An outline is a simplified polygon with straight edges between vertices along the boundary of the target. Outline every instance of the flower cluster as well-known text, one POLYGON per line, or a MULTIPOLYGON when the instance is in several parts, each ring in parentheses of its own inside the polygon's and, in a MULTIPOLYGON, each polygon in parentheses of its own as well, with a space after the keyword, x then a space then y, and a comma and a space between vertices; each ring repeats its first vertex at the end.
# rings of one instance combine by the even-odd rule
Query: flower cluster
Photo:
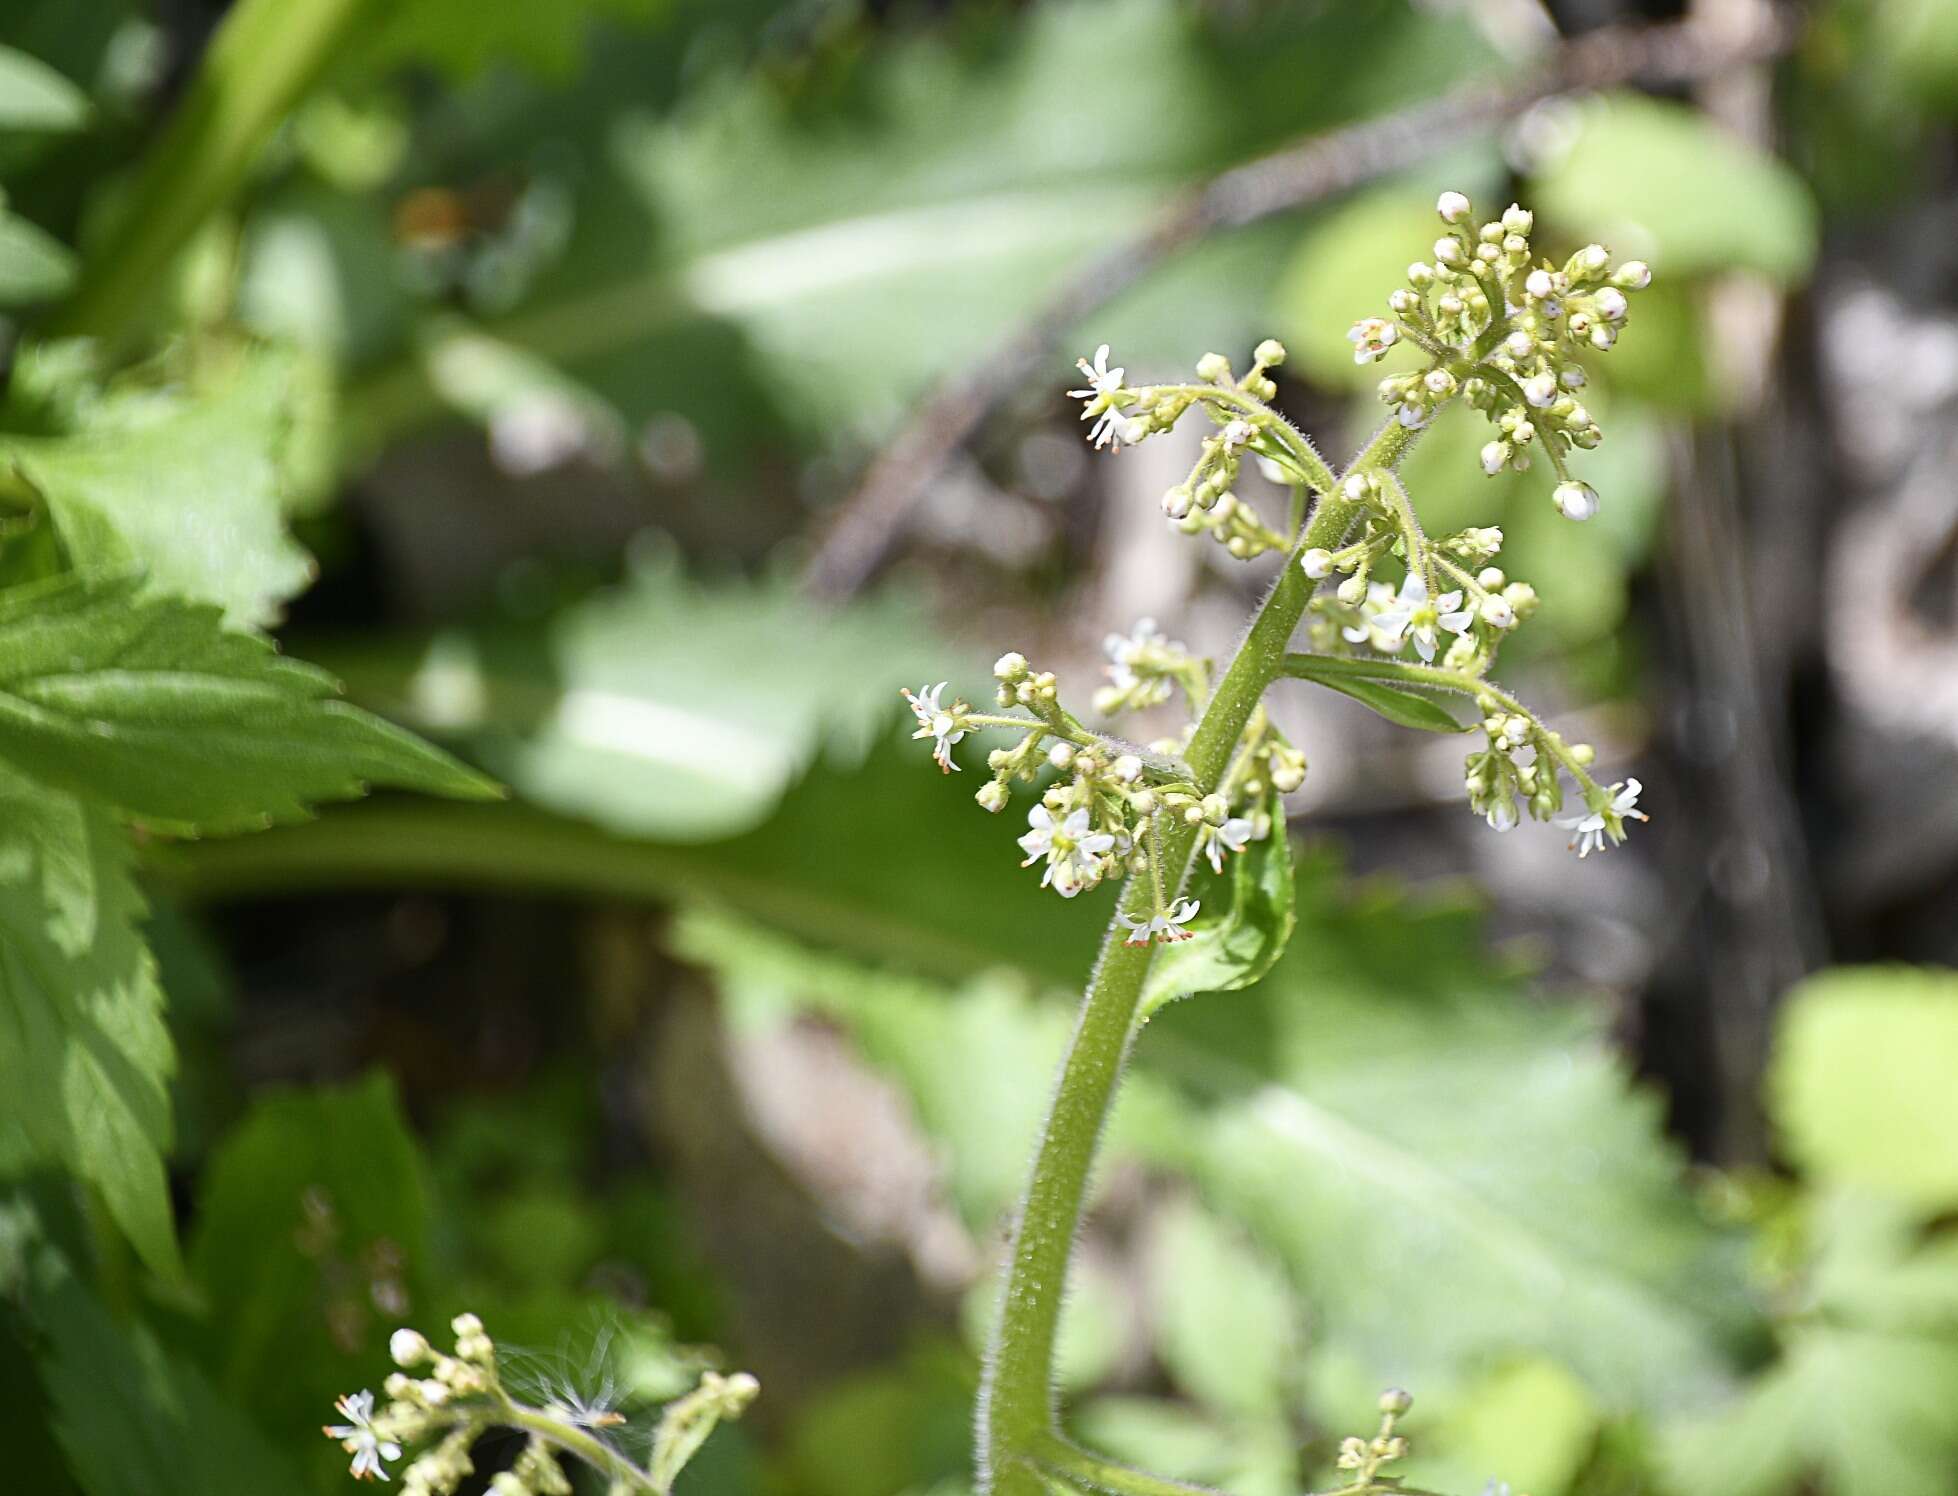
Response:
POLYGON ((1605 247, 1589 243, 1560 264, 1532 255, 1533 214, 1514 203, 1497 218, 1475 226, 1469 198, 1455 191, 1439 198, 1436 210, 1449 229, 1433 245, 1433 261, 1409 265, 1406 285, 1389 295, 1391 318, 1365 317, 1348 332, 1358 363, 1372 362, 1405 340, 1431 355, 1427 370, 1384 378, 1378 392, 1404 426, 1420 429, 1457 393, 1486 414, 1498 432, 1479 454, 1486 474, 1530 467, 1532 447, 1540 447, 1559 475, 1552 499, 1565 517, 1582 521, 1596 513, 1599 497, 1589 485, 1572 478, 1564 461, 1571 450, 1595 448, 1603 434, 1578 396, 1587 381, 1580 357, 1612 348, 1629 314, 1628 294, 1649 286, 1652 272, 1642 261, 1614 266, 1605 247))
POLYGON ((398 1368, 384 1383, 389 1402, 376 1413, 374 1393, 365 1389, 336 1401, 343 1422, 323 1428, 351 1457, 351 1473, 358 1479, 389 1480, 387 1465, 402 1458, 405 1445, 421 1443, 426 1448, 403 1470, 403 1496, 449 1496, 475 1472, 473 1446, 489 1428, 514 1428, 529 1435, 511 1467, 492 1476, 487 1487, 496 1496, 570 1496, 573 1486, 560 1461, 567 1452, 597 1466, 615 1492, 638 1490, 666 1496, 674 1475, 720 1419, 737 1417, 759 1390, 752 1376, 704 1374, 700 1387, 668 1408, 657 1433, 649 1466, 642 1470, 592 1431, 624 1420, 620 1415, 573 1409, 559 1403, 532 1408, 514 1398, 501 1380, 495 1348, 477 1315, 465 1313, 453 1319, 454 1354, 439 1353, 419 1331, 398 1328, 389 1340, 389 1353, 398 1368))
POLYGON ((1163 705, 1182 687, 1193 715, 1181 733, 1141 746, 1094 731, 1063 707, 1055 674, 1036 670, 1016 651, 995 663, 998 705, 1025 709, 1027 715, 982 713, 963 700, 944 705, 944 683, 904 694, 920 724, 915 737, 932 739, 934 760, 952 770, 951 749, 969 730, 994 729, 1016 732, 1020 741, 987 755, 992 777, 974 796, 983 808, 997 813, 1009 802, 1013 781, 1045 783, 1018 841, 1026 867, 1040 869, 1040 884, 1070 899, 1116 876, 1146 875, 1154 894, 1147 914, 1122 916, 1130 944, 1188 939, 1200 901, 1179 897, 1163 880, 1159 845, 1164 826, 1175 821, 1190 829, 1196 851, 1220 874, 1227 858, 1273 832, 1270 796, 1298 788, 1305 775, 1305 760, 1259 709, 1247 727, 1224 785, 1203 794, 1180 757, 1209 690, 1209 666, 1144 618, 1130 633, 1107 636, 1109 684, 1096 693, 1095 706, 1105 715, 1163 705))
POLYGON ((1408 1440, 1396 1431, 1397 1421, 1411 1409, 1412 1397, 1401 1389, 1389 1389, 1381 1395, 1378 1405, 1381 1415, 1380 1430, 1370 1439, 1351 1435, 1342 1441, 1336 1462, 1341 1471, 1348 1472, 1351 1486, 1361 1490, 1371 1489, 1378 1482, 1391 1486, 1398 1483, 1391 1477, 1381 1478, 1378 1473, 1385 1466, 1405 1458, 1410 1448, 1408 1440))
MULTIPOLYGON (((1114 450, 1169 430, 1195 410, 1211 423, 1188 475, 1162 498, 1170 524, 1187 533, 1207 532, 1234 558, 1285 551, 1311 585, 1283 587, 1315 650, 1302 667, 1266 654, 1260 691, 1280 672, 1337 685, 1399 720, 1446 729, 1448 714, 1408 704, 1409 691, 1465 694, 1480 708, 1487 744, 1469 755, 1465 776, 1469 806, 1499 832, 1530 816, 1557 820, 1567 776, 1582 794, 1583 813, 1562 819, 1580 856, 1620 842, 1637 811, 1638 781, 1601 785, 1588 773, 1593 751, 1564 741, 1488 678, 1503 642, 1537 611, 1537 592, 1496 565, 1505 537, 1494 526, 1429 537, 1397 472, 1400 457, 1443 406, 1459 398, 1485 413, 1499 433, 1480 453, 1486 473, 1527 467, 1539 447, 1559 476, 1552 499, 1566 517, 1583 521, 1597 512, 1597 492, 1568 473, 1567 456, 1602 439, 1578 395, 1587 382, 1580 358, 1612 347, 1650 270, 1636 261, 1614 267, 1605 248, 1588 244, 1560 265, 1534 255, 1532 214, 1517 205, 1478 226, 1466 196, 1450 191, 1436 205, 1447 230, 1389 299, 1390 317, 1365 317, 1347 335, 1362 365, 1405 343, 1426 354, 1427 368, 1383 380, 1379 392, 1395 414, 1342 475, 1273 407, 1285 347, 1266 339, 1241 378, 1222 354, 1205 354, 1191 382, 1135 386, 1104 344, 1078 363, 1086 383, 1075 391, 1094 446, 1114 450), (1288 519, 1279 529, 1237 493, 1246 458, 1291 492, 1288 519)), ((1303 782, 1306 761, 1275 729, 1261 700, 1237 696, 1227 720, 1240 725, 1228 756, 1206 741, 1207 784, 1183 761, 1213 705, 1210 666, 1145 618, 1130 633, 1107 636, 1108 680, 1092 697, 1102 715, 1164 707, 1182 693, 1190 716, 1181 732, 1140 747, 1092 729, 1062 706, 1057 678, 1011 652, 996 663, 998 715, 944 697, 946 682, 903 693, 941 771, 954 772, 953 749, 973 730, 1008 730, 1019 741, 988 753, 989 779, 974 796, 991 813, 1006 808, 1015 780, 1042 785, 1018 844, 1043 885, 1070 899, 1115 877, 1138 879, 1118 915, 1130 944, 1189 939, 1200 903, 1181 894, 1186 862, 1200 858, 1217 873, 1258 838, 1283 834, 1278 798, 1303 782), (1165 865, 1165 828, 1176 862, 1165 865)))

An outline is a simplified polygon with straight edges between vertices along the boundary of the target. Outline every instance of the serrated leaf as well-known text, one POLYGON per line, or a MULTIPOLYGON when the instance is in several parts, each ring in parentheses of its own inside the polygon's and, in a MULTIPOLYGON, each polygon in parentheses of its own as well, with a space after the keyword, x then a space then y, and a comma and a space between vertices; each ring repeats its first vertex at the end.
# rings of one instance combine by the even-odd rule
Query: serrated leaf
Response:
POLYGON ((1291 846, 1285 829, 1282 800, 1274 791, 1264 808, 1272 830, 1231 857, 1228 875, 1199 876, 1192 890, 1205 912, 1189 925, 1191 939, 1163 945, 1155 952, 1138 1005, 1138 1021, 1147 1021, 1163 1004, 1194 993, 1235 991, 1261 979, 1282 954, 1296 923, 1291 846))
POLYGON ((87 96, 63 74, 34 57, 13 48, 0 46, 0 133, 11 132, 55 133, 77 130, 87 123, 90 111, 87 96))
POLYGON ((390 1330, 429 1308, 421 1301, 430 1210, 422 1163, 389 1077, 376 1073, 354 1084, 272 1094, 261 1099, 220 1143, 202 1175, 188 1257, 193 1281, 203 1288, 211 1313, 196 1330, 202 1363, 214 1368, 221 1392, 271 1428, 305 1428, 339 1394, 362 1384, 390 1330))
POLYGON ((1288 675, 1313 681, 1350 697, 1397 725, 1413 729, 1448 734, 1460 734, 1463 726, 1430 696, 1341 670, 1339 660, 1326 661, 1312 655, 1288 655, 1286 670, 1288 675))
POLYGON ((54 1414, 54 1428, 79 1487, 89 1496, 250 1496, 302 1490, 297 1471, 235 1408, 220 1398, 197 1368, 174 1357, 141 1324, 119 1325, 78 1281, 52 1247, 36 1248, 22 1312, 35 1341, 37 1371, 54 1414))
POLYGON ((17 1123, 37 1154, 57 1161, 98 1188, 114 1219, 154 1272, 175 1280, 182 1275, 162 1158, 172 1139, 167 1082, 175 1064, 153 961, 136 928, 144 907, 128 869, 132 860, 125 835, 106 814, 0 768, 0 1030, 0 1121, 17 1123))
POLYGON ((480 800, 496 796, 493 783, 403 730, 336 699, 332 679, 313 667, 282 657, 263 638, 225 631, 215 608, 138 594, 133 580, 97 583, 66 577, 0 592, 0 755, 42 782, 98 801, 164 829, 192 832, 236 831, 304 817, 316 801, 357 797, 373 783, 480 800))
POLYGON ((299 365, 261 352, 213 388, 187 394, 120 391, 83 403, 75 429, 55 436, 0 436, 0 461, 41 494, 72 562, 78 569, 143 572, 151 590, 220 605, 233 624, 264 624, 276 619, 283 603, 309 584, 314 564, 286 531, 285 515, 295 496, 294 473, 296 425, 294 411, 305 390, 299 365))
POLYGON ((1781 1011, 1767 1089, 1769 1110, 1790 1160, 1818 1181, 1850 1185, 1936 1213, 1958 1205, 1958 989, 1958 972, 1896 967, 1836 969, 1808 979, 1791 993, 1781 1011))
POLYGON ((1570 237, 1600 239, 1622 257, 1649 260, 1656 274, 1669 277, 1749 268, 1787 284, 1802 280, 1813 262, 1818 242, 1818 211, 1808 188, 1790 166, 1740 140, 1704 113, 1684 104, 1620 92, 1583 103, 1553 159, 1540 167, 1526 197, 1541 220, 1570 237))
POLYGON ((63 295, 72 283, 78 266, 74 255, 62 243, 31 222, 8 212, 0 205, 0 307, 28 306, 63 295))
POLYGON ((415 651, 377 651, 338 660, 358 695, 395 717, 456 743, 533 803, 632 836, 684 843, 722 838, 755 828, 826 747, 848 759, 909 717, 897 690, 919 687, 948 654, 911 603, 890 597, 824 610, 781 580, 701 586, 685 578, 669 560, 640 568, 625 584, 573 604, 547 624, 444 631, 415 651))

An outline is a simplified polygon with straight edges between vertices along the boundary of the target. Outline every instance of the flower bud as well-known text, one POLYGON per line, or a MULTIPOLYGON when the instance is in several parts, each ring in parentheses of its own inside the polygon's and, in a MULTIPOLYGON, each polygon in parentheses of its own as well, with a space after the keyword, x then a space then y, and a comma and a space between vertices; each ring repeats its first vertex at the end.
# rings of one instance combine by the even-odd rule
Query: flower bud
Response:
POLYGON ((1222 382, 1230 377, 1230 367, 1227 358, 1222 354, 1211 352, 1202 356, 1196 366, 1196 371, 1200 379, 1212 383, 1222 382))
POLYGON ((1498 591, 1505 585, 1506 579, 1505 573, 1499 568, 1491 566, 1484 568, 1477 573, 1476 580, 1479 585, 1488 591, 1498 591))
POLYGON ((1597 511, 1599 500, 1596 491, 1587 483, 1573 480, 1558 484, 1553 491, 1553 499, 1559 511, 1568 519, 1581 522, 1590 520, 1597 511))
POLYGON ((1412 262, 1407 269, 1407 278, 1410 284, 1417 289, 1423 289, 1432 284, 1435 278, 1435 273, 1432 267, 1423 262, 1412 262))
POLYGON ((483 1326, 479 1317, 472 1313, 465 1312, 456 1316, 451 1322, 451 1329, 457 1337, 473 1336, 482 1334, 483 1326))
POLYGON ((1566 272, 1574 278, 1582 276, 1594 276, 1602 272, 1609 263, 1609 252, 1601 245, 1593 243, 1579 250, 1567 264, 1566 272))
POLYGON ((1162 500, 1162 507, 1166 515, 1173 520, 1180 520, 1189 515, 1192 507, 1192 496, 1188 486, 1178 485, 1166 490, 1162 500))
POLYGON ((1008 682, 1016 682, 1026 676, 1029 668, 1027 659, 1019 652, 1008 652, 999 657, 992 670, 998 680, 1008 682))
POLYGON ((1436 241, 1433 247, 1434 258, 1439 264, 1453 266, 1461 264, 1465 259, 1465 252, 1460 240, 1452 236, 1446 236, 1436 241))
POLYGON ((1635 291, 1644 289, 1651 284, 1652 273, 1648 265, 1641 261, 1628 261, 1621 265, 1612 278, 1613 284, 1622 289, 1635 291))
POLYGON ((1533 230, 1533 213, 1513 202, 1502 214, 1501 222, 1505 230, 1511 234, 1527 237, 1533 230))
MULTIPOLYGON (((1412 1406, 1412 1396, 1404 1390, 1397 1388, 1391 1388, 1383 1392, 1379 1400, 1379 1408, 1382 1413, 1391 1416, 1398 1417, 1406 1414, 1412 1406)), ((1511 214, 1522 211, 1513 205, 1505 217, 1505 222, 1511 214)), ((1524 216, 1527 220, 1529 215, 1525 212, 1524 216)))
POLYGON ((1074 763, 1075 751, 1072 745, 1065 742, 1057 742, 1050 749, 1047 756, 1051 766, 1058 770, 1067 770, 1074 763))
POLYGON ((1356 606, 1365 598, 1367 590, 1366 580, 1361 576, 1356 574, 1343 580, 1337 589, 1337 596, 1340 601, 1350 606, 1356 606))
POLYGON ((1529 356, 1535 347, 1535 340, 1526 332, 1519 330, 1509 334, 1505 341, 1505 350, 1512 358, 1521 359, 1529 356))
POLYGON ((1256 362, 1268 368, 1282 366, 1287 356, 1287 352, 1283 344, 1277 340, 1268 338, 1260 342, 1254 351, 1254 357, 1256 362))
POLYGON ((1557 397, 1558 389, 1556 378, 1548 374, 1539 374, 1525 381, 1522 387, 1526 400, 1532 407, 1541 409, 1550 407, 1557 397))
POLYGON ((422 1333, 406 1327, 394 1331, 389 1340, 389 1354, 395 1364, 404 1368, 416 1366, 427 1360, 430 1354, 430 1346, 422 1333))
POLYGON ((1329 576, 1333 568, 1332 554, 1324 548, 1315 547, 1307 550, 1301 557, 1301 566, 1306 576, 1314 580, 1321 580, 1329 576))
POLYGON ((1008 802, 1009 794, 1008 787, 997 779, 984 784, 975 794, 975 800, 981 807, 989 812, 996 813, 1003 809, 1008 802))
POLYGON ((1443 221, 1452 225, 1460 223, 1468 217, 1471 211, 1471 203, 1467 196, 1457 191, 1445 191, 1439 197, 1437 203, 1437 212, 1443 221))
POLYGON ((1493 627, 1502 630, 1507 630, 1515 625, 1516 619, 1514 608, 1500 593, 1494 593, 1483 600, 1480 609, 1483 619, 1493 627))
POLYGON ((1500 440, 1492 440, 1482 447, 1480 457, 1482 467, 1486 474, 1494 476, 1503 471, 1513 451, 1508 443, 1500 440))
POLYGON ((1628 303, 1623 292, 1612 286, 1607 286, 1596 293, 1593 303, 1599 315, 1608 321, 1615 322, 1623 319, 1628 309, 1628 303))
POLYGON ((1524 288, 1527 296, 1540 300, 1549 298, 1553 294, 1554 286, 1550 273, 1540 268, 1530 272, 1525 281, 1524 288))
POLYGON ((1125 784, 1132 784, 1141 778, 1144 768, 1141 758, 1132 754, 1126 754, 1118 757, 1114 762, 1111 770, 1113 777, 1125 784))

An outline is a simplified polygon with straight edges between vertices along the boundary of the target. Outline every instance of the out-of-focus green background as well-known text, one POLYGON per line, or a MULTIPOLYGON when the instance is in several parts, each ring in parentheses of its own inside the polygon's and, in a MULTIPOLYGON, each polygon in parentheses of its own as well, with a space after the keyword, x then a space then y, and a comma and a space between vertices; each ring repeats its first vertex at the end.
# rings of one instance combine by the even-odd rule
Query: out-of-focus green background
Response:
POLYGON ((1656 271, 1591 401, 1608 436, 1579 466, 1604 499, 1591 526, 1559 519, 1543 472, 1484 479, 1468 412, 1443 420, 1405 474, 1429 525, 1498 524, 1544 609, 1504 656, 1504 680, 1647 789, 1630 845, 1578 864, 1551 827, 1494 836, 1460 802, 1461 744, 1401 731, 1301 682, 1273 704, 1312 766, 1293 804, 1300 924, 1288 956, 1253 990, 1174 1005, 1143 1033, 1076 1261, 1062 1388, 1070 1426, 1098 1448, 1250 1496, 1331 1484, 1331 1453, 1390 1382, 1415 1391, 1413 1481, 1463 1492, 1932 1496, 1958 1489, 1958 542, 1958 4, 1945 0, 1692 3, 712 0, 411 0, 370 8, 112 326, 89 314, 103 246, 225 18, 220 0, 10 0, 0 12, 0 457, 73 501, 60 536, 9 502, 1 562, 74 539, 88 505, 142 530, 152 584, 205 597, 512 786, 510 804, 471 807, 387 795, 259 836, 143 848, 177 1065, 171 1178, 190 1285, 151 1282, 77 1185, 0 1159, 0 1484, 40 1496, 343 1490, 345 1459, 315 1433, 337 1393, 380 1384, 390 1328, 479 1312, 539 1395, 654 1406, 701 1356, 758 1373, 762 1400, 687 1473, 682 1491, 828 1496, 967 1492, 971 1397, 1006 1219, 1107 902, 1042 895, 997 821, 910 743, 897 687, 940 679, 982 700, 993 654, 1019 647, 1086 702, 1104 635, 1149 614, 1197 648, 1225 652, 1277 561, 1239 565, 1166 529, 1156 501, 1192 456, 1177 437, 1097 458, 1064 397, 1074 356, 1105 340, 1138 380, 1283 338, 1282 406, 1337 453, 1379 414, 1343 335, 1432 243, 1437 189, 1529 204, 1557 253, 1598 238, 1656 271), (1199 183, 1317 135, 1338 183, 1151 257, 1137 239, 1199 183), (1524 105, 1573 38, 1608 61, 1683 23, 1666 64, 1524 105), (30 1270, 39 1237, 60 1240, 72 1277, 30 1270))

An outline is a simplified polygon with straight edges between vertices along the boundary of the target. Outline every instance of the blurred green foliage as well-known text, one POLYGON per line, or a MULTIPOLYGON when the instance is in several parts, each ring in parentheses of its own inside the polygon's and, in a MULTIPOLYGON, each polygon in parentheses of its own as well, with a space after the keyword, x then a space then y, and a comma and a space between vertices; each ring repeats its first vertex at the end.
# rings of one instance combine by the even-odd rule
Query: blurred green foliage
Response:
MULTIPOLYGON (((0 450, 0 1427, 21 1489, 102 1496, 343 1489, 344 1460, 313 1433, 337 1393, 378 1382, 393 1323, 480 1311, 540 1396, 609 1396, 638 1422, 739 1333, 738 1280, 703 1244, 661 1159, 612 1157, 594 1080, 631 1026, 566 998, 566 1051, 523 1084, 468 1075, 426 1102, 382 1076, 253 1092, 238 1057, 239 1003, 195 936, 194 899, 380 884, 484 887, 672 910, 655 956, 706 984, 732 1041, 821 1024, 897 1090, 979 1262, 938 1321, 904 1327, 901 1348, 714 1442, 681 1490, 885 1496, 962 1493, 992 1246, 1011 1207, 1105 899, 1061 904, 1013 869, 994 824, 891 739, 897 685, 979 674, 969 638, 897 590, 820 613, 772 567, 735 579, 712 566, 766 557, 830 473, 1184 187, 1264 149, 1501 72, 1500 55, 1464 14, 1397 4, 1214 6, 1122 0, 899 8, 704 0, 413 1, 371 16, 252 154, 247 184, 177 247, 124 347, 52 338, 200 40, 159 8, 22 0, 0 17, 0 303, 8 355, 0 450), (407 623, 370 611, 306 638, 372 717, 260 635, 362 539, 339 502, 386 458, 477 423, 505 468, 551 467, 566 448, 610 481, 659 485, 690 451, 708 476, 712 564, 642 534, 567 598, 407 623), (422 730, 514 789, 514 806, 385 800, 245 839, 192 845, 180 837, 298 820, 372 782, 480 794, 485 784, 391 723, 422 730)), ((1333 853, 1275 842, 1197 891, 1232 920, 1176 955, 1115 1121, 1088 1242, 1133 1247, 1134 1280, 1091 1252, 1069 1312, 1063 1381, 1070 1427, 1101 1449, 1254 1496, 1329 1477, 1334 1444, 1391 1381, 1420 1395, 1416 1483, 1469 1489, 1498 1474, 1533 1492, 1937 1493, 1958 1481, 1957 981, 1946 972, 1845 969, 1804 986, 1780 1018, 1768 1102, 1787 1175, 1717 1179, 1687 1171, 1592 1005, 1543 997, 1467 899, 1351 881, 1333 853), (1256 985, 1169 1003, 1250 952, 1256 985)), ((1791 160, 1745 148, 1686 104, 1615 93, 1566 111, 1513 186, 1568 248, 1602 237, 1663 276, 1594 401, 1613 433, 1585 470, 1612 498, 1591 527, 1557 522, 1544 472, 1476 479, 1471 423, 1446 416, 1407 465, 1434 527, 1500 522, 1507 564, 1543 592, 1538 662, 1607 680, 1665 496, 1661 450, 1672 423, 1724 409, 1697 330, 1706 283, 1738 269, 1799 286, 1830 214, 1898 192, 1958 100, 1958 8, 1949 0, 1841 0, 1819 8, 1786 72, 1791 160)), ((1433 187, 1510 183, 1493 134, 1390 183, 1199 246, 1108 307, 1100 335, 1148 363, 1283 332, 1305 398, 1363 399, 1342 331, 1431 240, 1433 187)))

